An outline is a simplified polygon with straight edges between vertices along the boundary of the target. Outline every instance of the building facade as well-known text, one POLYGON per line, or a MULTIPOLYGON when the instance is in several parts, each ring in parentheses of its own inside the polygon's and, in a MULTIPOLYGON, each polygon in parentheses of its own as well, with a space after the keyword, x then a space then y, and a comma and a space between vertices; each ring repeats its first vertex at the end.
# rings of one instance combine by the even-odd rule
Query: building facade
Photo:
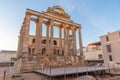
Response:
POLYGON ((16 56, 17 56, 16 51, 6 50, 1 50, 0 53, 0 67, 4 67, 13 66, 14 64, 14 60, 15 62, 16 56))
MULTIPOLYGON (((53 54, 56 55, 64 55, 64 46, 63 48, 64 44, 64 39, 62 39, 62 43, 59 42, 59 39, 61 38, 53 38, 53 54), (59 48, 61 43, 62 47, 62 53, 60 54, 59 48)), ((28 53, 30 54, 34 54, 32 55, 36 54, 35 51, 35 40, 36 42, 35 37, 34 35, 29 35, 28 43, 29 41, 28 46, 28 53)), ((42 49, 41 54, 44 55, 48 55, 47 52, 47 48, 45 47, 49 46, 47 44, 47 40, 45 36, 42 36, 42 49)), ((73 39, 71 37, 69 40, 69 43, 73 44, 71 43, 73 43, 73 39)), ((73 47, 72 47, 71 46, 73 45, 70 45, 71 49, 70 47, 70 49, 73 50, 73 47)), ((49 41, 50 43, 50 40, 49 41)), ((50 44, 49 43, 49 45, 50 45, 50 44)))
POLYGON ((100 41, 96 41, 98 42, 89 43, 85 48, 84 46, 83 52, 84 50, 85 62, 86 62, 92 65, 92 64, 103 63, 103 53, 101 43, 100 41))
POLYGON ((74 21, 70 20, 70 16, 66 13, 65 12, 61 7, 57 6, 52 6, 54 7, 49 7, 46 12, 40 12, 29 9, 27 9, 24 21, 23 20, 23 24, 21 28, 19 37, 17 55, 17 63, 19 63, 19 64, 15 66, 20 66, 22 70, 40 69, 42 67, 46 68, 51 67, 63 67, 67 65, 70 66, 74 66, 79 65, 76 63, 80 63, 81 66, 84 59, 83 60, 83 55, 82 41, 81 32, 81 25, 73 22, 74 21), (31 35, 29 34, 30 28, 30 21, 34 21, 36 25, 36 33, 35 35, 31 35), (78 33, 79 39, 80 56, 77 56, 76 36, 76 31, 78 33), (43 33, 43 27, 46 27, 46 36, 43 36, 42 31, 43 33), (54 33, 54 27, 57 27, 59 31, 56 33, 54 33), (54 35, 55 34, 59 34, 59 38, 55 38, 54 35), (44 24, 45 26, 42 25, 44 24))
POLYGON ((100 37, 102 45, 104 55, 104 59, 105 65, 110 65, 114 64, 112 65, 117 64, 119 65, 120 63, 120 30, 119 30, 111 33, 109 33, 100 37))

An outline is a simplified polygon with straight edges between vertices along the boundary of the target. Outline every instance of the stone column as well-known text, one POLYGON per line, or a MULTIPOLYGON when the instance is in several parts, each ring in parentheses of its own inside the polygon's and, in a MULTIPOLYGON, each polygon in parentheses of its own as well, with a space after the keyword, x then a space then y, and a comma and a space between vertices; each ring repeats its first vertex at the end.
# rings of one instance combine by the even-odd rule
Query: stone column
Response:
POLYGON ((25 21, 23 25, 24 29, 23 32, 23 36, 24 36, 23 38, 23 42, 22 46, 23 44, 22 51, 22 52, 27 53, 28 51, 28 44, 29 40, 28 42, 29 38, 29 34, 30 22, 30 15, 28 14, 26 14, 25 21))
POLYGON ((17 54, 17 59, 20 55, 21 51, 21 46, 20 42, 21 40, 21 36, 18 36, 18 43, 17 54))
POLYGON ((50 23, 49 28, 50 26, 50 55, 53 55, 53 31, 54 33, 53 26, 53 21, 51 19, 50 23))
POLYGON ((62 55, 62 27, 59 27, 59 54, 62 55))
POLYGON ((35 39, 36 37, 35 41, 36 39, 35 44, 35 53, 37 54, 41 54, 42 52, 42 17, 38 17, 38 19, 36 23, 36 34, 35 39))
POLYGON ((65 25, 66 24, 63 24, 64 28, 64 54, 67 55, 68 55, 68 34, 67 33, 68 31, 65 25))
POLYGON ((73 49, 74 55, 77 55, 76 42, 76 32, 74 31, 76 31, 74 27, 72 30, 73 42, 73 49))
POLYGON ((75 28, 75 33, 74 37, 75 41, 75 53, 77 56, 77 50, 76 39, 76 30, 75 28))
POLYGON ((81 30, 82 29, 78 28, 79 40, 79 45, 80 51, 80 55, 83 59, 84 55, 83 52, 82 39, 81 34, 81 30))
POLYGON ((25 27, 25 21, 24 21, 21 29, 20 32, 19 41, 21 42, 17 45, 19 46, 19 50, 17 52, 18 54, 19 52, 20 56, 23 48, 24 37, 25 29, 24 31, 25 27))
POLYGON ((64 55, 66 55, 66 31, 64 27, 64 55))
POLYGON ((50 53, 49 50, 49 25, 46 25, 47 29, 46 34, 46 54, 48 55, 50 53))
POLYGON ((68 53, 70 56, 70 38, 69 31, 68 29, 67 34, 68 38, 67 36, 67 43, 68 49, 68 53))

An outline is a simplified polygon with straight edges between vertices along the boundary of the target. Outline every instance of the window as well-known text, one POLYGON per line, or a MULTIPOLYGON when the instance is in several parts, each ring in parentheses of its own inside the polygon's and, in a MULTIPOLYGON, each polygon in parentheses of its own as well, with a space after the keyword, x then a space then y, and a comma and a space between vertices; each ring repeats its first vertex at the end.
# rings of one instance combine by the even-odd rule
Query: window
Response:
POLYGON ((33 47, 32 52, 34 55, 35 50, 33 47))
POLYGON ((109 37, 107 35, 106 37, 106 41, 109 41, 109 37))
POLYGON ((11 61, 15 61, 17 59, 15 57, 11 57, 11 61))
POLYGON ((109 55, 109 60, 112 61, 113 61, 112 56, 113 55, 109 55))
POLYGON ((107 45, 106 48, 107 46, 107 52, 111 52, 112 50, 111 49, 111 45, 107 45))
POLYGON ((54 45, 57 45, 57 41, 53 40, 55 41, 53 41, 54 45))
POLYGON ((31 53, 31 48, 29 46, 28 51, 30 55, 31 53))
POLYGON ((44 47, 42 50, 42 54, 43 54, 47 51, 46 50, 44 47))
POLYGON ((64 51, 62 49, 62 55, 64 55, 64 51))
POLYGON ((99 59, 102 59, 102 54, 100 54, 98 55, 99 59))
POLYGON ((120 63, 117 63, 117 65, 120 65, 120 63))
POLYGON ((56 55, 57 51, 55 48, 53 51, 54 55, 56 55))
POLYGON ((42 42, 42 44, 46 44, 46 41, 45 38, 42 42))
POLYGON ((32 43, 35 43, 35 39, 34 40, 33 38, 32 43))

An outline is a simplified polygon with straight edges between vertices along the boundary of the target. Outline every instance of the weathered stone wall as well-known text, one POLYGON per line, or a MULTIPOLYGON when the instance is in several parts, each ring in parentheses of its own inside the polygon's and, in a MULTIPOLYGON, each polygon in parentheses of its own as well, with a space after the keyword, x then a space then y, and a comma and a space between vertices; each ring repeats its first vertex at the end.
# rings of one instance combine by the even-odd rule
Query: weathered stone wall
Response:
MULTIPOLYGON (((84 66, 84 65, 81 61, 78 56, 48 56, 38 55, 40 56, 36 55, 28 55, 26 54, 21 58, 21 65, 20 66, 22 71, 31 70, 36 70, 46 68, 54 68, 67 67, 71 67, 84 66)), ((19 62, 18 65, 20 62, 19 63, 20 60, 19 60, 17 61, 19 62)))

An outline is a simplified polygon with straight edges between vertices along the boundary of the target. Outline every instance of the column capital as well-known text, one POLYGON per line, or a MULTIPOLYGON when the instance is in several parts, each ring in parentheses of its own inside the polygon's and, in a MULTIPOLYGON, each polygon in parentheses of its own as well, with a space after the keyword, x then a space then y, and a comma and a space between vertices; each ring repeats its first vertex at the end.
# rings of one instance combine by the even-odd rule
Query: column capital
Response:
POLYGON ((30 19, 31 14, 30 16, 30 14, 26 14, 23 24, 27 21, 31 20, 30 19))
POLYGON ((59 26, 58 29, 62 29, 62 26, 59 26))
POLYGON ((49 25, 53 26, 54 21, 52 20, 50 20, 49 25))
POLYGON ((25 15, 31 15, 28 11, 25 15))
POLYGON ((62 27, 65 28, 66 28, 66 24, 64 23, 62 23, 62 27))
POLYGON ((45 24, 47 27, 52 26, 53 26, 53 22, 55 21, 52 20, 50 20, 45 23, 45 24))
POLYGON ((74 31, 76 31, 76 28, 73 26, 71 26, 71 30, 74 31))
POLYGON ((66 28, 66 32, 70 31, 68 30, 70 29, 66 28))
POLYGON ((44 24, 48 27, 49 27, 49 24, 47 23, 44 24))
POLYGON ((42 17, 38 17, 37 21, 41 22, 42 23, 43 22, 43 18, 42 17))
POLYGON ((69 29, 66 25, 65 23, 62 23, 63 28, 64 28, 68 33, 69 29))
POLYGON ((43 23, 43 18, 42 17, 38 17, 36 21, 35 20, 36 25, 38 22, 43 23))
POLYGON ((79 32, 80 30, 81 32, 81 28, 77 28, 79 32))
POLYGON ((67 33, 68 31, 70 30, 66 27, 64 28, 67 33))
POLYGON ((26 14, 25 17, 26 18, 32 16, 30 14, 26 14))

